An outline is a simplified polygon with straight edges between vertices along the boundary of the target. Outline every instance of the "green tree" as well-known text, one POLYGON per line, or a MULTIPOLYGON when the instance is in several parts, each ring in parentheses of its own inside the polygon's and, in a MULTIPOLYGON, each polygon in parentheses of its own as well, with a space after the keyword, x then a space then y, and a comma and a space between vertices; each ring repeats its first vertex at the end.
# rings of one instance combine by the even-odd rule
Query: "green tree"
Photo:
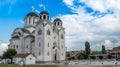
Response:
POLYGON ((104 45, 102 45, 102 52, 101 50, 102 54, 106 54, 106 50, 104 45))
POLYGON ((91 52, 90 48, 90 44, 87 40, 85 43, 85 54, 87 58, 88 58, 91 52))
POLYGON ((11 59, 11 62, 13 58, 17 53, 18 52, 14 49, 8 49, 7 51, 3 53, 3 59, 11 59))
POLYGON ((77 56, 78 59, 84 59, 85 57, 85 51, 80 51, 77 56))

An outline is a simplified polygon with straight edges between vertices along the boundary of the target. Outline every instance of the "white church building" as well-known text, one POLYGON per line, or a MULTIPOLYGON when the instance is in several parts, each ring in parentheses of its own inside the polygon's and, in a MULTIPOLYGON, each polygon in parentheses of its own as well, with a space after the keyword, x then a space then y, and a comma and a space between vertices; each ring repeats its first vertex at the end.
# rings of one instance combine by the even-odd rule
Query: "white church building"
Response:
POLYGON ((11 36, 9 47, 9 49, 16 49, 16 50, 18 54, 21 53, 31 53, 35 56, 36 60, 36 62, 40 63, 41 62, 45 63, 46 62, 57 62, 57 61, 59 62, 64 61, 66 57, 66 53, 65 38, 65 29, 63 28, 61 19, 57 18, 52 22, 50 20, 50 16, 48 12, 44 10, 45 11, 41 11, 39 15, 38 15, 34 12, 33 11, 27 14, 24 19, 24 27, 22 28, 16 28, 13 32, 11 36))

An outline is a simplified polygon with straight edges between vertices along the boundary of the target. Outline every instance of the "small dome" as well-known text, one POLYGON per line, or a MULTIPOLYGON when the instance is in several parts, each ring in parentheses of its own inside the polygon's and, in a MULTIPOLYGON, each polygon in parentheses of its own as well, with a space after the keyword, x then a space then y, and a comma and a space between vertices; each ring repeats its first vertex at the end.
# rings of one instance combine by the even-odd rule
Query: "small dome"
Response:
POLYGON ((61 19, 57 18, 53 21, 56 22, 57 21, 62 22, 61 19))
POLYGON ((38 17, 38 15, 36 13, 32 12, 31 12, 27 14, 26 17, 30 16, 34 16, 38 17))
POLYGON ((44 14, 49 15, 49 13, 45 11, 43 11, 39 14, 44 14))
POLYGON ((53 22, 54 26, 62 26, 62 20, 58 18, 56 18, 53 22))

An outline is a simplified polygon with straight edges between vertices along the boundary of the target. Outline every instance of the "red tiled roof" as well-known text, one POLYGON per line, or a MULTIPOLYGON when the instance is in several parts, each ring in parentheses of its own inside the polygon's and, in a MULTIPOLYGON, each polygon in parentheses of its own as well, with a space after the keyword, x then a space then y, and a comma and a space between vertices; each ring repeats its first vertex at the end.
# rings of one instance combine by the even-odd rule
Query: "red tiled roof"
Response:
POLYGON ((14 57, 26 58, 27 56, 31 54, 32 53, 19 53, 21 54, 16 54, 14 57))

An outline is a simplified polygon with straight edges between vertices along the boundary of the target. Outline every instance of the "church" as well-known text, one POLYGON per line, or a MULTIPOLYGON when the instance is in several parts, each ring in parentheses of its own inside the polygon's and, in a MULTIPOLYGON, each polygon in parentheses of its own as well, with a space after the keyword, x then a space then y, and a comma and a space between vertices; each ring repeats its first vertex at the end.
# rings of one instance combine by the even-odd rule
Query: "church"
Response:
POLYGON ((62 24, 63 24, 60 18, 53 19, 55 20, 51 22, 50 20, 50 16, 48 12, 45 10, 41 11, 38 16, 38 14, 37 14, 32 10, 33 11, 29 13, 25 16, 24 21, 24 27, 22 28, 16 28, 13 32, 11 36, 10 43, 8 47, 10 48, 8 49, 16 49, 16 50, 18 54, 21 53, 29 53, 33 54, 33 57, 34 55, 36 59, 36 63, 54 62, 59 62, 64 61, 66 57, 66 53, 65 38, 65 28, 63 28, 62 24))

